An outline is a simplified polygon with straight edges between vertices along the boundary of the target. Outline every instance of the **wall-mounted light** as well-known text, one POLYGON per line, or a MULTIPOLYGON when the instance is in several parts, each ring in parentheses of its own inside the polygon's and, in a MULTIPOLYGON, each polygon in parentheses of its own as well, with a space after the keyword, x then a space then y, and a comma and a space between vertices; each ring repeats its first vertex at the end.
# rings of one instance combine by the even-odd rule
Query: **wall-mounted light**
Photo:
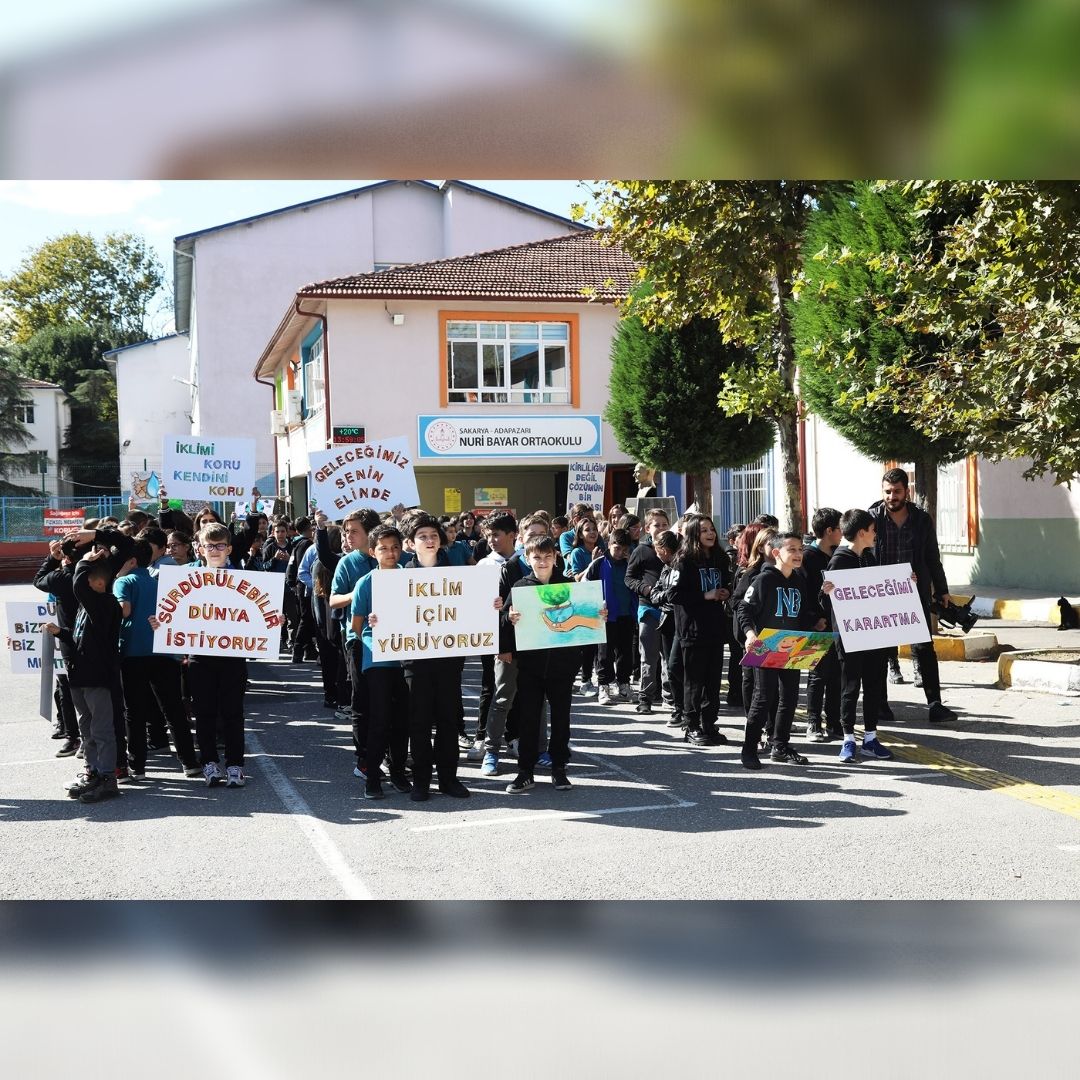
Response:
POLYGON ((404 325, 405 321, 405 317, 404 313, 391 313, 386 303, 384 301, 384 309, 387 313, 393 325, 398 326, 404 325))

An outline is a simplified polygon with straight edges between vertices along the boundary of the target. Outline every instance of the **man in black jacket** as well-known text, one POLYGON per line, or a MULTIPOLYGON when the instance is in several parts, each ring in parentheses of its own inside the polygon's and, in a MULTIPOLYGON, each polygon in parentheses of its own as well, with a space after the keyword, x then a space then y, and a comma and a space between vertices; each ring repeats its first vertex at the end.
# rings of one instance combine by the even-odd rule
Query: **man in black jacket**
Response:
MULTIPOLYGON (((932 594, 942 603, 949 602, 949 588, 941 561, 934 523, 928 514, 908 500, 908 475, 903 469, 895 468, 885 473, 882 479, 883 499, 870 507, 876 530, 875 556, 879 566, 909 562, 913 570, 927 625, 931 625, 929 606, 932 594)), ((956 714, 942 704, 938 662, 932 641, 912 645, 913 658, 920 669, 931 722, 948 722, 956 719, 956 714)), ((892 719, 887 700, 883 700, 882 719, 892 719)))

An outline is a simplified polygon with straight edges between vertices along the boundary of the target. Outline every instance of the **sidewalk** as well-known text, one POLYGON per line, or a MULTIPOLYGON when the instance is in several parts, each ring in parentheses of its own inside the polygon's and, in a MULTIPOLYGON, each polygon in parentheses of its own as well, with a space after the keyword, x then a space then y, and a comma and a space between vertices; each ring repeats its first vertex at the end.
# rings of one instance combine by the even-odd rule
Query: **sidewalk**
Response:
MULTIPOLYGON (((956 603, 963 605, 973 596, 972 611, 983 619, 997 619, 1023 622, 1046 623, 1056 626, 1060 624, 1060 610, 1057 602, 1062 593, 1052 596, 1036 590, 981 584, 976 585, 964 584, 952 586, 950 594, 956 603)), ((1080 603, 1074 603, 1073 607, 1080 615, 1080 603)))

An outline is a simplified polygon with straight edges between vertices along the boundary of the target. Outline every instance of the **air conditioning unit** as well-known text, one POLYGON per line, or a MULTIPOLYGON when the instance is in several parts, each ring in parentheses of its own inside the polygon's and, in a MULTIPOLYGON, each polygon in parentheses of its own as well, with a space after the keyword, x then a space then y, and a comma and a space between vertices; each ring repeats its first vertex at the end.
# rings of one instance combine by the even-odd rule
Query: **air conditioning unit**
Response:
POLYGON ((284 395, 285 412, 285 420, 288 427, 302 422, 302 402, 303 398, 301 390, 287 390, 284 395))
POLYGON ((284 435, 287 429, 285 412, 280 410, 272 410, 270 420, 270 433, 273 435, 284 435))

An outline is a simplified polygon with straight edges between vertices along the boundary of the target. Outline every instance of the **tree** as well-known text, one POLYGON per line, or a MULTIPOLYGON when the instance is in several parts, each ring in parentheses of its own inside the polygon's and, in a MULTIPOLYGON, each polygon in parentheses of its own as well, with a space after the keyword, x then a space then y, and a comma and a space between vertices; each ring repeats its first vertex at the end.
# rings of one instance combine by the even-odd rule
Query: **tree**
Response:
POLYGON ((99 241, 87 234, 73 233, 51 239, 27 255, 12 276, 0 279, 0 298, 6 309, 7 334, 13 342, 22 343, 44 328, 74 321, 138 338, 145 336, 145 323, 150 302, 161 286, 165 275, 159 259, 142 238, 126 233, 110 233, 99 241))
POLYGON ((747 349, 754 362, 729 368, 717 401, 728 416, 763 417, 775 421, 779 434, 786 520, 791 528, 802 528, 798 433, 799 405, 795 389, 796 359, 788 311, 801 261, 803 234, 814 203, 828 185, 790 181, 618 181, 604 181, 593 193, 598 205, 597 220, 642 267, 642 277, 653 283, 652 293, 633 299, 628 308, 650 326, 677 327, 698 316, 715 320, 725 342, 747 349))
POLYGON ((907 330, 897 323, 902 298, 889 290, 890 281, 882 270, 870 271, 866 259, 892 253, 910 254, 920 241, 920 229, 911 199, 899 189, 880 189, 861 181, 826 194, 812 216, 806 231, 802 279, 791 311, 799 364, 799 389, 806 404, 866 456, 880 460, 914 461, 916 468, 916 492, 925 510, 936 516, 937 466, 957 460, 964 455, 965 441, 959 432, 928 438, 914 425, 907 394, 900 391, 873 406, 853 404, 867 388, 880 386, 882 370, 888 366, 921 363, 935 355, 941 343, 932 336, 907 330), (857 365, 845 355, 843 362, 830 364, 828 358, 837 342, 851 337, 864 354, 857 365), (845 258, 829 259, 829 252, 845 252, 845 258))
POLYGON ((22 385, 21 378, 9 350, 0 347, 0 478, 5 478, 15 471, 21 471, 26 459, 19 453, 30 441, 30 433, 16 415, 16 406, 28 400, 28 396, 22 385))
POLYGON ((714 468, 738 466, 757 459, 771 447, 776 433, 768 420, 726 416, 715 404, 726 373, 732 366, 750 362, 745 351, 726 345, 712 320, 694 319, 675 330, 648 330, 636 316, 621 320, 613 343, 608 405, 605 414, 623 451, 655 468, 689 475, 701 510, 711 514, 711 487, 709 474, 714 468))

